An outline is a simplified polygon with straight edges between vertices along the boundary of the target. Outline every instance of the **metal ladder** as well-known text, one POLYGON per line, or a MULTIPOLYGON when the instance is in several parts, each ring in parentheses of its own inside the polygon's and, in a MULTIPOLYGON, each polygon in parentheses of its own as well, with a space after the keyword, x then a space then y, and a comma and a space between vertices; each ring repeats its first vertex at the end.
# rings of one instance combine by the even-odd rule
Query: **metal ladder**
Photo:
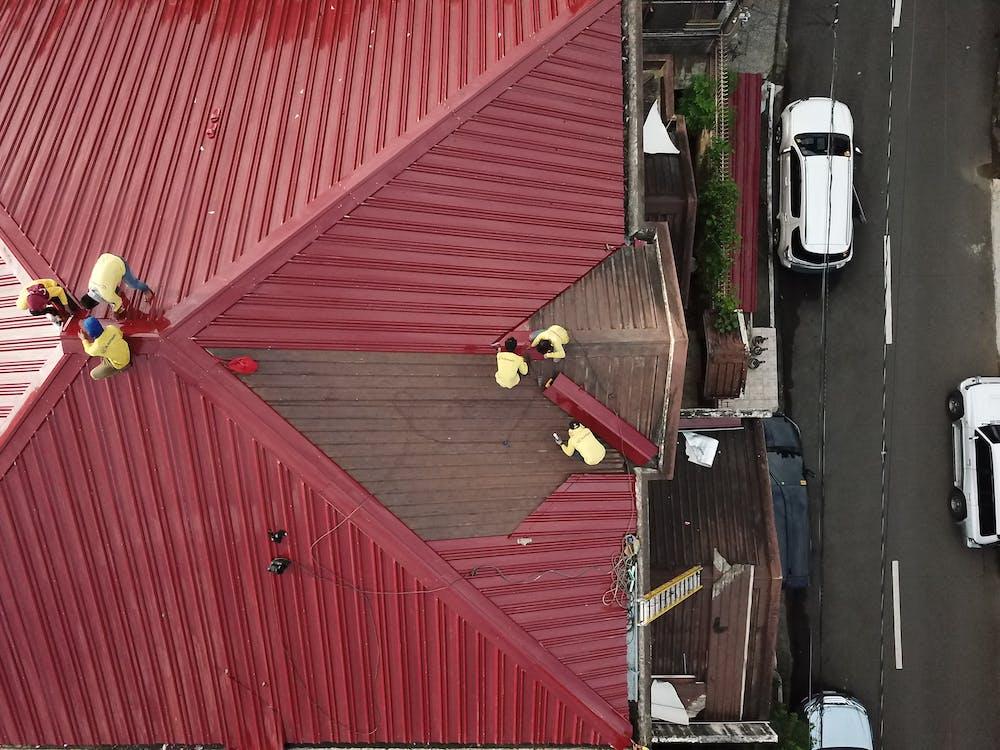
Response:
POLYGON ((638 615, 637 620, 640 625, 647 625, 697 592, 702 589, 701 575, 703 566, 695 566, 639 598, 637 602, 638 615))

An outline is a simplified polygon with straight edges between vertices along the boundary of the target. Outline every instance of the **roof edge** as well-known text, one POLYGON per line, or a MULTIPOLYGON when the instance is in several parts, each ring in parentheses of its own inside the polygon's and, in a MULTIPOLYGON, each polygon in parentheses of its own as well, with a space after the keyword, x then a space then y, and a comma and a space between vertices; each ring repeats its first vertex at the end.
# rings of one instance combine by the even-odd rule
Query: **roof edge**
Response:
POLYGON ((72 381, 76 379, 89 357, 84 354, 68 354, 63 352, 54 362, 41 385, 29 396, 12 417, 0 439, 0 480, 5 476, 41 424, 48 416, 56 402, 61 398, 72 381))
POLYGON ((31 278, 58 278, 57 274, 22 230, 5 206, 0 206, 0 253, 8 253, 31 278))
POLYGON ((250 432, 299 474, 341 514, 357 516, 355 523, 379 546, 401 552, 409 569, 430 589, 442 588, 434 593, 495 642, 521 657, 523 666, 534 666, 542 672, 552 692, 592 720, 609 744, 624 748, 630 741, 632 727, 628 720, 620 715, 590 687, 468 581, 456 576, 456 571, 379 501, 239 380, 225 369, 215 357, 190 339, 164 343, 157 354, 168 360, 178 376, 194 385, 221 410, 251 428, 250 432), (344 496, 356 502, 353 507, 339 507, 344 496))
POLYGON ((514 51, 496 71, 486 76, 484 84, 474 90, 459 93, 453 100, 445 103, 436 117, 429 119, 390 148, 375 156, 368 165, 345 181, 329 188, 316 200, 312 211, 289 222, 266 238, 255 250, 246 254, 226 272, 219 274, 197 294, 191 295, 173 309, 174 323, 165 335, 171 338, 192 338, 226 310, 376 191, 491 102, 504 90, 536 67, 618 5, 622 0, 596 0, 591 6, 541 37, 536 43, 514 51))

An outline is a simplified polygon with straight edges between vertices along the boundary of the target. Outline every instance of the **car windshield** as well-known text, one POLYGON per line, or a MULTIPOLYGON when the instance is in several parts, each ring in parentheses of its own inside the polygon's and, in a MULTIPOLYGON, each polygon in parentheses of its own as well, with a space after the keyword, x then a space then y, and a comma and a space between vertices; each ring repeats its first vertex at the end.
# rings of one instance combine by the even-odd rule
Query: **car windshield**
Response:
POLYGON ((794 140, 804 156, 830 155, 832 142, 832 154, 836 156, 850 156, 850 140, 848 136, 841 134, 817 133, 809 133, 796 136, 794 140))

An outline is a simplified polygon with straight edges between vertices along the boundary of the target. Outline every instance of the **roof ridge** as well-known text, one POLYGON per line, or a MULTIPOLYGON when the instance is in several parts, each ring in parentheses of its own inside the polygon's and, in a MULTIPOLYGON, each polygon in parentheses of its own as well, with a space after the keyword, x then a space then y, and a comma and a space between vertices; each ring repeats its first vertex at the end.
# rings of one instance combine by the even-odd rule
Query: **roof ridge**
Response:
POLYGON ((456 576, 455 569, 358 482, 351 477, 236 377, 225 371, 217 359, 191 339, 164 341, 158 353, 167 359, 178 376, 190 382, 221 410, 248 426, 252 423, 252 434, 298 473, 343 516, 358 516, 354 521, 373 542, 384 549, 392 549, 396 557, 437 596, 505 651, 519 655, 522 667, 536 666, 550 691, 591 719, 608 742, 622 748, 631 735, 631 726, 603 698, 466 579, 456 576), (344 496, 358 501, 353 507, 342 508, 338 505, 344 496))
POLYGON ((34 244, 24 233, 4 204, 0 204, 0 247, 5 247, 13 258, 31 278, 59 278, 52 266, 48 263, 34 244))
POLYGON ((544 34, 534 45, 523 45, 512 53, 496 71, 484 75, 485 84, 459 93, 442 107, 437 116, 428 120, 403 137, 392 147, 375 156, 363 169, 325 191, 315 201, 313 210, 291 221, 270 235, 254 250, 246 253, 225 272, 219 273, 197 293, 189 296, 173 308, 173 325, 163 334, 168 338, 191 338, 294 256, 422 155, 495 99, 499 93, 529 73, 618 5, 621 0, 594 0, 589 8, 569 17, 568 21, 544 34))
POLYGON ((46 377, 16 412, 0 437, 0 480, 4 477, 42 423, 49 415, 55 403, 61 399, 68 386, 73 382, 90 357, 82 353, 72 354, 63 352, 46 377))

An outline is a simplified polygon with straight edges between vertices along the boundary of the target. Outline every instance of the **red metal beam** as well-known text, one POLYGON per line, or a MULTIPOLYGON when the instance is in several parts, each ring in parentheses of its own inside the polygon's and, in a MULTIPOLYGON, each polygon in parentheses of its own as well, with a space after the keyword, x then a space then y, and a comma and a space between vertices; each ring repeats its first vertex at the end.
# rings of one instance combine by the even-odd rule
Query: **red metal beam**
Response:
POLYGON ((611 447, 620 452, 630 461, 643 467, 657 456, 658 450, 656 445, 603 404, 566 376, 560 372, 547 386, 543 392, 545 396, 573 418, 578 420, 611 447))

